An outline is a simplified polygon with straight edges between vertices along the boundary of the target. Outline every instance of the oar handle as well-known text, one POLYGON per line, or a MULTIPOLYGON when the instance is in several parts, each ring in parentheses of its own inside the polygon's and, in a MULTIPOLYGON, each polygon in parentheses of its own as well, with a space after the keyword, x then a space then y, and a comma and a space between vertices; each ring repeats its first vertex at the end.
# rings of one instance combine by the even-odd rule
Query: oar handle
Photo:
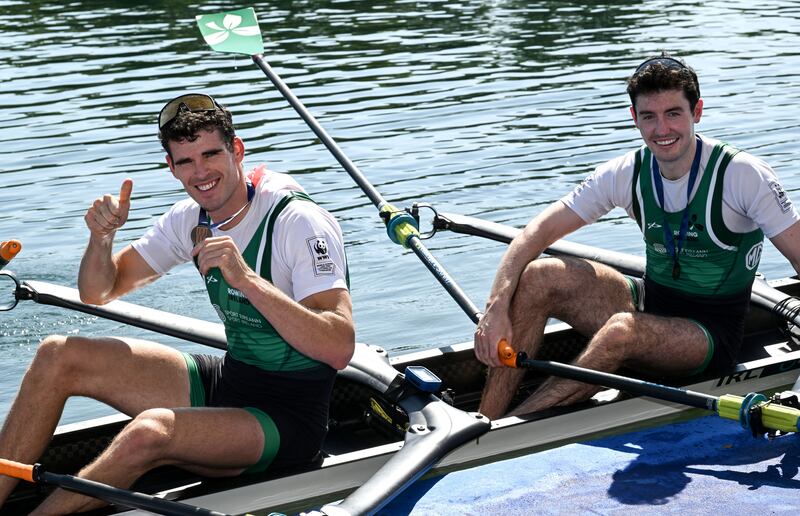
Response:
POLYGON ((502 338, 498 343, 498 355, 502 363, 509 367, 516 368, 517 364, 518 355, 511 346, 510 346, 505 338, 502 338))
POLYGON ((11 239, 13 240, 3 241, 5 242, 0 243, 0 268, 4 266, 16 256, 22 249, 22 245, 20 241, 11 239))
POLYGON ((32 483, 35 482, 34 477, 34 473, 35 465, 30 465, 6 459, 0 459, 0 474, 11 477, 27 481, 32 483))

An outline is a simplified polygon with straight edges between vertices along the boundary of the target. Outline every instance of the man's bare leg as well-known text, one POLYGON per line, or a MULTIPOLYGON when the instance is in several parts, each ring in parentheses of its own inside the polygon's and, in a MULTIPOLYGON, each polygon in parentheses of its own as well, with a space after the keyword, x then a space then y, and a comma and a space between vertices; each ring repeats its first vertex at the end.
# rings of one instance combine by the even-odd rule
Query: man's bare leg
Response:
MULTIPOLYGON (((118 339, 90 339, 75 337, 50 336, 42 342, 32 363, 24 377, 18 394, 0 432, 0 457, 25 463, 32 463, 38 460, 52 437, 67 398, 74 395, 91 397, 106 403, 123 412, 133 416, 146 409, 154 406, 175 407, 189 404, 188 376, 184 359, 176 350, 150 342, 118 339)), ((0 507, 18 482, 9 477, 0 476, 0 507)))
MULTIPOLYGON (((554 317, 571 325, 582 334, 593 335, 614 313, 635 310, 627 280, 618 272, 609 267, 577 258, 559 257, 538 259, 530 263, 523 273, 511 304, 511 318, 515 337, 512 344, 516 351, 524 351, 530 356, 535 356, 542 339, 548 317, 554 317)), ((504 415, 525 371, 509 368, 490 368, 479 410, 493 420, 504 415)))
MULTIPOLYGON (((687 319, 671 318, 641 313, 621 313, 615 315, 598 332, 574 364, 580 367, 605 372, 613 372, 625 365, 648 371, 658 371, 670 374, 689 372, 699 367, 706 358, 708 350, 707 337, 697 324, 687 319)), ((554 406, 567 405, 588 399, 601 387, 562 378, 551 377, 509 415, 520 415, 537 411, 554 406)))
MULTIPOLYGON (((259 422, 248 410, 232 408, 179 408, 175 409, 153 409, 142 412, 115 438, 109 446, 96 460, 81 471, 79 476, 123 488, 127 488, 140 476, 151 469, 164 465, 178 465, 207 476, 235 476, 259 460, 264 446, 264 434, 259 422)), ((90 510, 104 505, 102 501, 63 490, 57 490, 40 505, 34 515, 62 514, 90 510)))

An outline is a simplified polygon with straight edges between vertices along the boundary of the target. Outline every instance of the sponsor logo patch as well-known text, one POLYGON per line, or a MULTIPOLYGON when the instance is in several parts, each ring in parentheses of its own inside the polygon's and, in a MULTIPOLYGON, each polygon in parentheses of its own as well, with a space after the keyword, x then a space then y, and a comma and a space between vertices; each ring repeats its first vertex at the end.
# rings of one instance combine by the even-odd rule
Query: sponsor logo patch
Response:
POLYGON ((212 304, 213 307, 217 313, 218 316, 223 323, 227 322, 227 319, 223 311, 218 304, 212 304))
POLYGON ((306 239, 307 245, 313 261, 313 271, 315 276, 326 275, 333 275, 335 270, 335 264, 329 255, 327 242, 324 236, 315 236, 306 239))
POLYGON ((697 236, 697 232, 704 232, 704 225, 697 222, 698 218, 698 214, 692 214, 689 223, 688 227, 689 231, 695 232, 695 236, 697 236))
POLYGON ((759 242, 750 249, 746 255, 745 259, 745 263, 747 270, 753 270, 758 266, 762 252, 763 248, 763 243, 759 242))
POLYGON ((769 186, 773 193, 777 202, 783 213, 787 212, 791 209, 792 205, 791 201, 786 194, 779 182, 775 181, 770 181, 769 186))
POLYGON ((242 304, 250 305, 249 300, 245 297, 243 293, 237 289, 232 288, 228 286, 228 299, 235 302, 242 304))

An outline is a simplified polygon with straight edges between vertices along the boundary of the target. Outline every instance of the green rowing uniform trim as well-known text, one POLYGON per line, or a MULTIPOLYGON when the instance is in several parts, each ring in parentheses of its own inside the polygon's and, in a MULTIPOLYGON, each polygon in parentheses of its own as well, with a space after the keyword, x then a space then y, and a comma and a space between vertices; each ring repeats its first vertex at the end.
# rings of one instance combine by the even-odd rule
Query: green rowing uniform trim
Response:
POLYGON ((706 355, 702 364, 693 370, 690 371, 685 375, 690 377, 693 376, 698 375, 705 371, 711 362, 712 359, 715 352, 716 344, 714 337, 706 326, 699 322, 693 319, 689 319, 699 327, 704 334, 708 343, 706 355))
POLYGON ((244 473, 260 473, 266 470, 273 461, 279 450, 280 446, 280 433, 275 423, 271 417, 260 409, 252 407, 244 407, 244 409, 255 417, 258 421, 264 434, 264 445, 261 456, 257 462, 245 470, 244 473))
MULTIPOLYGON (((267 469, 275 458, 280 448, 281 438, 279 430, 272 417, 259 408, 246 406, 242 408, 256 418, 264 434, 264 446, 261 454, 257 462, 246 469, 243 473, 260 473, 267 469)), ((199 367, 194 357, 187 353, 182 353, 188 369, 189 377, 190 407, 208 407, 205 394, 205 390, 199 367)))
MULTIPOLYGON (((267 320, 240 291, 229 285, 218 268, 212 268, 205 278, 206 286, 211 302, 224 324, 227 340, 228 352, 237 360, 260 368, 267 371, 285 371, 304 370, 321 365, 321 363, 301 353, 285 341, 267 320)), ((280 199, 271 210, 267 213, 242 254, 247 264, 263 278, 272 283, 271 265, 273 232, 277 218, 290 201, 298 201, 314 202, 309 196, 301 192, 292 192, 280 199)))
POLYGON ((646 273, 649 278, 658 283, 685 293, 708 296, 734 294, 749 288, 754 279, 760 259, 764 235, 760 229, 745 233, 734 233, 725 226, 722 216, 723 184, 726 168, 738 150, 720 141, 712 150, 693 199, 689 204, 689 223, 685 241, 679 255, 681 274, 677 280, 672 277, 673 261, 665 246, 663 225, 665 216, 677 242, 684 210, 670 213, 659 206, 653 181, 651 164, 652 154, 646 146, 636 153, 633 181, 633 210, 646 244, 646 273))
POLYGON ((184 358, 187 366, 189 377, 189 390, 191 407, 202 407, 206 406, 206 399, 204 387, 201 379, 198 365, 194 358, 187 353, 183 353, 184 358))

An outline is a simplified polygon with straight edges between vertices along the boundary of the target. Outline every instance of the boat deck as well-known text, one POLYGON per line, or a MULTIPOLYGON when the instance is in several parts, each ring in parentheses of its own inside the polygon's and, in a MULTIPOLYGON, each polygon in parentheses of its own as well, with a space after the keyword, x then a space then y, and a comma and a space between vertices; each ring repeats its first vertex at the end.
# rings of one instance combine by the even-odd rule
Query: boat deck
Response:
POLYGON ((796 514, 800 499, 800 438, 795 434, 780 436, 772 440, 754 439, 735 422, 712 415, 691 420, 562 447, 421 480, 409 488, 377 514, 388 515, 516 514, 622 514, 627 510, 639 514, 796 514))

